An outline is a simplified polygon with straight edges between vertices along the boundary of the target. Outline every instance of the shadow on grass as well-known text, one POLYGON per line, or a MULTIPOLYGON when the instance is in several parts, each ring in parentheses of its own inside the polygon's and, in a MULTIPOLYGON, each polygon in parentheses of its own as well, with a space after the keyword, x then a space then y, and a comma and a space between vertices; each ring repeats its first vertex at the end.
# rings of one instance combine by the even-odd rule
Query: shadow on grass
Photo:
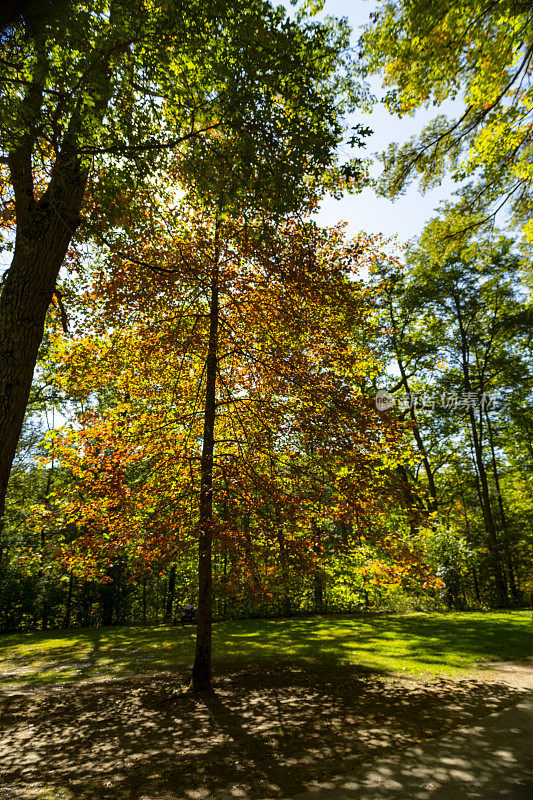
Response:
POLYGON ((439 681, 428 685, 389 677, 375 670, 344 665, 328 671, 282 665, 236 671, 216 680, 214 694, 196 697, 176 695, 175 687, 187 674, 140 680, 134 679, 37 689, 30 693, 0 694, 0 760, 3 786, 11 787, 15 797, 25 797, 17 792, 39 785, 48 787, 47 797, 66 797, 84 800, 123 800, 245 797, 254 798, 288 797, 303 791, 314 781, 322 781, 333 775, 356 773, 378 757, 398 751, 517 702, 522 692, 500 683, 439 681))
MULTIPOLYGON (((304 665, 321 664, 324 669, 345 663, 364 664, 379 669, 439 673, 467 670, 478 660, 518 660, 533 654, 531 615, 501 612, 494 614, 472 614, 383 616, 323 617, 284 620, 242 620, 214 625, 214 657, 223 669, 233 669, 236 664, 274 665, 279 663, 304 665)), ((106 675, 120 677, 183 669, 192 661, 194 650, 194 628, 107 628, 0 637, 0 675, 3 682, 34 683, 89 679, 106 675)))

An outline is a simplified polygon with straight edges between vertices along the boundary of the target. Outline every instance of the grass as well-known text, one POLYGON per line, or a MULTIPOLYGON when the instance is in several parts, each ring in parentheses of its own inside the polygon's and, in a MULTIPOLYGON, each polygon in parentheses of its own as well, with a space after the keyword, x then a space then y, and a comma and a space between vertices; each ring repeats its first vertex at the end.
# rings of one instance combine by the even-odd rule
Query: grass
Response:
MULTIPOLYGON (((533 655, 533 630, 530 611, 507 612, 389 615, 329 616, 284 620, 248 620, 219 623, 214 626, 214 671, 243 668, 257 670, 287 666, 328 670, 351 665, 387 672, 431 676, 460 676, 480 668, 488 661, 521 661, 533 655)), ((192 662, 194 651, 194 627, 117 627, 109 628, 27 633, 0 636, 0 679, 2 683, 32 684, 132 676, 187 669, 192 662)))

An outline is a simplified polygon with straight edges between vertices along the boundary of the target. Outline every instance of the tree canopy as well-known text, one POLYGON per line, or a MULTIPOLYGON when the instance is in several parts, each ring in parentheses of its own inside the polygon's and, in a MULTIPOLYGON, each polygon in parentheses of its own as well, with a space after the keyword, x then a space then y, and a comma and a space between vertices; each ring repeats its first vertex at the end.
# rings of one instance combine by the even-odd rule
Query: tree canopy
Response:
MULTIPOLYGON (((343 132, 342 113, 356 101, 357 91, 346 70, 347 27, 334 19, 321 23, 292 20, 266 2, 164 3, 133 0, 96 0, 90 3, 65 3, 32 7, 3 34, 3 56, 0 83, 0 121, 2 212, 7 247, 13 249, 13 259, 4 276, 0 301, 0 335, 4 343, 0 360, 0 512, 29 393, 47 310, 55 292, 58 275, 82 221, 90 229, 92 206, 99 205, 99 234, 113 226, 113 212, 169 159, 179 160, 180 180, 195 183, 198 192, 212 192, 213 179, 225 163, 226 191, 242 209, 263 207, 279 213, 296 208, 336 162, 336 149, 343 132)), ((346 174, 357 174, 356 166, 346 166, 346 174)))
POLYGON ((505 206, 514 222, 533 240, 531 221, 533 168, 531 135, 533 107, 533 13, 529 0, 467 0, 451 3, 446 0, 383 0, 362 37, 365 69, 382 74, 386 90, 384 101, 390 111, 400 116, 455 100, 462 101, 463 109, 454 120, 441 113, 420 133, 402 145, 392 144, 383 156, 384 170, 378 186, 380 192, 393 197, 401 193, 413 178, 419 177, 422 189, 434 188, 449 174, 458 183, 457 200, 450 205, 454 212, 446 217, 445 231, 455 233, 492 223, 497 212, 505 206))

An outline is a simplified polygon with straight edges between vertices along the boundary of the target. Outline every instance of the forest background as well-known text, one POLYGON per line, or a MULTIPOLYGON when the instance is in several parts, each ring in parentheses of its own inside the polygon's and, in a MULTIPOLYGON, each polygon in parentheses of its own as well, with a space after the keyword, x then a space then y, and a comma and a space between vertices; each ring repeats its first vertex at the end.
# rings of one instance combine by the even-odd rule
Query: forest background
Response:
POLYGON ((207 12, 191 3, 185 18, 174 4, 124 2, 36 6, 2 33, 7 55, 2 65, 4 275, 0 319, 3 344, 2 467, 8 486, 0 536, 0 624, 4 630, 173 621, 186 601, 199 606, 197 665, 208 664, 211 619, 358 610, 465 609, 524 605, 533 567, 531 371, 531 189, 532 13, 528 3, 393 3, 359 4, 370 21, 360 42, 332 8, 306 2, 286 13, 265 3, 217 3, 207 12), (430 202, 407 188, 413 177, 443 203, 415 240, 412 220, 426 215, 430 202), (412 136, 386 150, 384 113, 404 118, 412 136), (404 210, 386 223, 368 216, 380 204, 400 195, 404 210), (378 127, 382 170, 364 149, 371 125, 378 127), (383 97, 385 111, 377 111, 373 92, 383 97), (395 229, 399 242, 382 237, 395 229))

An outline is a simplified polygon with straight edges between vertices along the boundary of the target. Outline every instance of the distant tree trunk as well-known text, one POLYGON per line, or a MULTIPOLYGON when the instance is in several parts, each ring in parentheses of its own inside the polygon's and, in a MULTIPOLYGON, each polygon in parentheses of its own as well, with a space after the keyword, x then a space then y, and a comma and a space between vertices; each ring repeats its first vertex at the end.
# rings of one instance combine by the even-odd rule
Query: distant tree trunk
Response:
POLYGON ((509 578, 509 584, 511 591, 511 595, 514 601, 518 603, 519 595, 516 584, 514 571, 508 539, 509 531, 502 497, 493 436, 492 426, 487 408, 485 408, 485 417, 486 417, 493 472, 500 515, 502 533, 503 537, 503 546, 505 554, 509 578))
POLYGON ((292 612, 290 591, 289 586, 289 573, 285 538, 283 526, 283 520, 279 504, 275 501, 274 505, 275 527, 276 537, 278 541, 280 555, 280 559, 282 583, 281 592, 282 590, 282 613, 286 616, 290 616, 292 612))
POLYGON ((314 593, 314 605, 316 613, 322 613, 324 609, 324 597, 323 582, 321 576, 316 570, 313 577, 314 593))
MULTIPOLYGON (((39 573, 39 577, 42 582, 42 590, 44 601, 42 605, 42 613, 41 611, 42 622, 41 626, 43 630, 47 630, 49 619, 49 606, 46 597, 49 580, 44 577, 47 573, 45 569, 46 533, 44 527, 41 531, 41 559, 39 573)), ((43 503, 48 509, 50 506, 49 499, 55 467, 53 457, 51 465, 47 472, 47 479, 45 489, 43 495, 43 503)))
POLYGON ((227 607, 228 603, 227 590, 227 582, 228 560, 227 549, 224 544, 223 559, 223 569, 224 595, 223 602, 222 619, 225 621, 227 618, 227 607))
MULTIPOLYGON (((507 589, 502 565, 499 545, 490 500, 490 495, 487 476, 482 456, 482 451, 475 426, 475 417, 471 422, 474 464, 476 472, 476 485, 485 528, 487 545, 494 575, 498 600, 501 605, 507 605, 507 589)), ((474 416, 470 409, 469 416, 474 416)))
POLYGON ((161 593, 161 579, 157 577, 156 581, 155 590, 154 603, 155 621, 157 625, 159 622, 159 617, 161 593))
MULTIPOLYGON (((427 479, 430 498, 428 504, 428 510, 430 514, 438 509, 438 501, 436 487, 433 472, 430 464, 429 457, 420 432, 414 407, 411 402, 409 405, 409 412, 413 425, 413 433, 418 450, 421 456, 423 465, 427 479)), ((392 330, 392 339, 395 356, 401 376, 401 384, 408 395, 410 395, 410 389, 409 380, 401 352, 400 344, 398 340, 398 327, 392 300, 390 298, 388 307, 392 330)))
MULTIPOLYGON (((460 492, 461 498, 466 531, 468 538, 469 543, 472 539, 470 525, 468 516, 464 494, 464 489, 461 484, 461 488, 460 492)), ((472 563, 472 572, 473 582, 474 586, 475 598, 478 603, 480 602, 480 595, 479 588, 475 566, 472 563)))
POLYGON ((213 516, 213 465, 215 434, 216 402, 216 385, 218 354, 219 320, 219 223, 217 219, 215 230, 214 253, 211 280, 211 292, 209 316, 209 336, 206 363, 206 385, 204 411, 204 422, 201 467, 198 552, 198 579, 199 585, 196 648, 191 687, 193 692, 205 691, 211 687, 212 594, 212 542, 214 521, 213 516))
POLYGON ((79 624, 82 626, 86 626, 90 625, 91 619, 93 599, 92 594, 92 585, 86 579, 83 583, 81 602, 79 612, 79 624))
POLYGON ((164 620, 167 622, 171 622, 175 595, 176 575, 176 565, 172 565, 170 569, 167 587, 166 602, 164 620))
POLYGON ((341 520, 339 523, 343 545, 346 546, 348 545, 349 537, 348 525, 345 520, 341 520))
POLYGON ((106 583, 101 586, 100 594, 101 600, 101 624, 104 626, 111 626, 113 621, 114 598, 115 588, 113 583, 106 583))
POLYGON ((72 603, 73 585, 74 579, 72 571, 70 573, 68 590, 65 615, 63 624, 64 628, 70 628, 72 603))
POLYGON ((475 594, 476 600, 479 604, 481 600, 476 570, 474 565, 472 565, 472 574, 475 594))
MULTIPOLYGON (((468 405, 468 417, 470 424, 476 466, 480 484, 480 498, 487 537, 487 543, 494 573, 498 602, 502 605, 507 605, 507 589, 503 572, 499 547, 494 519, 491 506, 488 480, 483 458, 482 419, 480 414, 480 424, 479 433, 473 407, 468 405)), ((454 292, 453 297, 455 305, 459 329, 464 391, 468 393, 472 393, 472 386, 470 381, 469 350, 467 336, 464 326, 460 301, 458 295, 454 292)))
POLYGON ((432 498, 429 504, 429 508, 426 508, 425 504, 421 501, 419 495, 413 491, 413 487, 411 483, 406 469, 402 463, 397 466, 397 471, 400 477, 402 492, 404 496, 407 513, 411 534, 414 537, 419 533, 421 520, 427 520, 430 509, 434 507, 434 499, 432 498))
POLYGON ((147 614, 146 616, 147 606, 147 601, 146 580, 144 577, 142 585, 142 618, 143 624, 146 624, 147 614))
POLYGON ((317 563, 313 575, 313 583, 314 603, 315 611, 322 614, 324 607, 324 601, 323 582, 322 575, 320 571, 320 561, 322 554, 322 545, 320 528, 319 528, 314 520, 312 523, 314 542, 314 551, 317 559, 317 563))

